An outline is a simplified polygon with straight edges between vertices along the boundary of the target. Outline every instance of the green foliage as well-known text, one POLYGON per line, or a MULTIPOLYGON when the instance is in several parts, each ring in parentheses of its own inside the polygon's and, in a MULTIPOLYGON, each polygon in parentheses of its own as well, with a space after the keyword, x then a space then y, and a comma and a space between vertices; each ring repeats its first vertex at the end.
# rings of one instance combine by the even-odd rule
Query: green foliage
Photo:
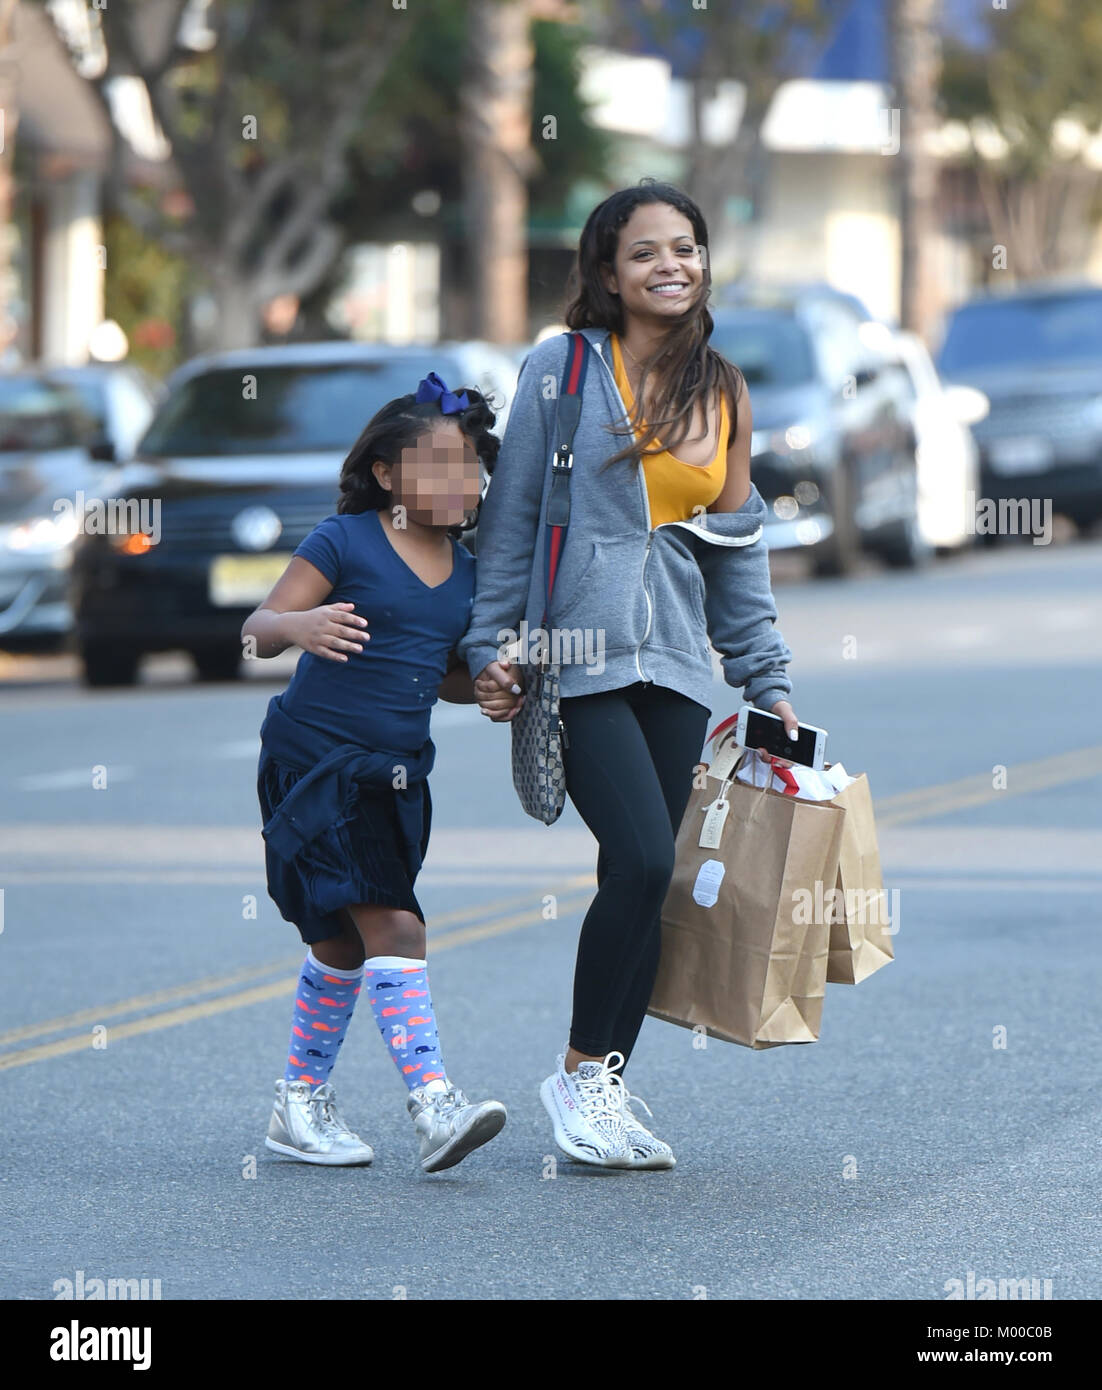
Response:
MULTIPOLYGON (((417 23, 372 100, 363 133, 351 152, 353 175, 333 212, 356 235, 389 237, 411 229, 410 199, 420 190, 433 189, 441 195, 441 223, 457 235, 462 225, 462 162, 465 154, 459 124, 466 28, 462 6, 440 5, 429 20, 417 23)), ((538 21, 533 23, 533 114, 531 140, 539 164, 528 186, 533 218, 560 209, 572 186, 580 179, 605 180, 612 147, 605 133, 589 124, 578 91, 579 49, 590 37, 581 27, 538 21), (543 116, 550 114, 557 119, 557 139, 543 139, 543 116)))
POLYGON ((166 252, 161 245, 144 237, 130 222, 117 216, 107 219, 104 229, 106 252, 105 295, 105 318, 117 320, 130 341, 130 359, 157 377, 164 377, 182 358, 179 336, 191 275, 187 262, 166 252))
POLYGON ((529 189, 533 216, 560 214, 573 186, 580 181, 606 180, 612 156, 612 142, 606 132, 588 122, 586 107, 579 97, 580 66, 579 49, 589 36, 577 27, 539 21, 531 26, 535 53, 534 62, 532 144, 542 167, 529 189), (544 116, 555 116, 556 139, 544 139, 544 116))
POLYGON ((971 50, 956 43, 946 43, 940 97, 945 116, 964 121, 987 118, 1014 146, 1010 158, 1010 171, 1034 177, 1052 163, 1051 142, 1053 127, 1062 116, 1078 117, 1092 131, 1102 124, 1102 9, 1097 0, 1019 0, 1006 10, 992 10, 985 16, 991 44, 988 51, 971 50))

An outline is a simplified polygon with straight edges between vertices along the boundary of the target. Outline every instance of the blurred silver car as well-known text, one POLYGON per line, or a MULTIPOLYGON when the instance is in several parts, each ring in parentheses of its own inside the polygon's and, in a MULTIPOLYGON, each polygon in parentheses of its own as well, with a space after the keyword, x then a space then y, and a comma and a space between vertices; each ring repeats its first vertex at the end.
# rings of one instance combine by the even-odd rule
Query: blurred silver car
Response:
POLYGON ((0 646, 51 645, 60 642, 72 626, 72 614, 66 593, 73 547, 81 525, 77 510, 81 499, 95 500, 112 469, 91 457, 90 449, 95 441, 95 425, 83 409, 79 397, 38 370, 25 370, 0 376, 0 646))
POLYGON ((910 420, 916 443, 918 525, 927 544, 938 549, 955 549, 971 545, 976 537, 969 523, 969 502, 978 492, 979 476, 978 450, 968 424, 984 415, 986 402, 980 393, 965 387, 945 388, 923 341, 914 333, 896 330, 892 335, 891 343, 900 360, 890 371, 899 388, 902 407, 910 420))
POLYGON ((156 408, 165 395, 165 387, 131 363, 121 362, 45 368, 44 373, 50 380, 68 387, 79 397, 85 413, 93 421, 94 435, 91 450, 93 457, 108 462, 123 462, 133 457, 138 443, 151 421, 156 408))

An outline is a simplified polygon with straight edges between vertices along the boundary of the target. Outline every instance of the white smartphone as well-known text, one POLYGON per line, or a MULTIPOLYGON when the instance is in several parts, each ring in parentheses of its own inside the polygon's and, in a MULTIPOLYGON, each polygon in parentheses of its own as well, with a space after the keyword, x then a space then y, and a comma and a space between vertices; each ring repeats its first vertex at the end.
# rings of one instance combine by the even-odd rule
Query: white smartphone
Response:
POLYGON ((822 728, 801 723, 798 727, 798 739, 789 740, 782 718, 745 704, 739 711, 735 736, 738 744, 751 749, 764 748, 773 755, 816 770, 823 770, 827 732, 822 728))

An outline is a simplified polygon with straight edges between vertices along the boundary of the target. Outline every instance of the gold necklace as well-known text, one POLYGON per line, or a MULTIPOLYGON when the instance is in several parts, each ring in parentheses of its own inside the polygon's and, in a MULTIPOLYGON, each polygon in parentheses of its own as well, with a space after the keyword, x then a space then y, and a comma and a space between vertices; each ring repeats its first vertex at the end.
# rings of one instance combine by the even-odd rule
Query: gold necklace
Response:
POLYGON ((640 366, 638 360, 627 345, 623 337, 621 335, 620 343, 625 352, 627 352, 632 361, 637 368, 640 366))
POLYGON ((635 366, 639 374, 635 381, 631 382, 630 374, 627 374, 629 382, 632 386, 633 393, 637 391, 642 379, 642 371, 638 360, 628 347, 622 336, 618 339, 621 346, 628 355, 635 366))

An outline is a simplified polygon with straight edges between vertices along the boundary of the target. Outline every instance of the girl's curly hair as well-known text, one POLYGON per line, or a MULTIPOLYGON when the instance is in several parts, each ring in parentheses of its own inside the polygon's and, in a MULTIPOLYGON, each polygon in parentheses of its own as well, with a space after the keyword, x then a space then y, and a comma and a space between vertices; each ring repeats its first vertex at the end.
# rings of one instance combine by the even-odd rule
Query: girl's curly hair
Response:
MULTIPOLYGON (((399 462, 403 449, 410 448, 441 419, 454 419, 462 432, 471 442, 488 475, 493 473, 501 442, 491 431, 497 417, 486 398, 475 388, 461 388, 456 394, 466 393, 469 405, 458 414, 444 416, 437 401, 417 403, 414 392, 387 402, 370 420, 344 460, 340 474, 337 512, 353 514, 389 506, 392 494, 381 486, 371 468, 376 460, 394 467, 399 462)), ((449 528, 449 533, 457 537, 477 524, 481 500, 472 520, 449 528)))

